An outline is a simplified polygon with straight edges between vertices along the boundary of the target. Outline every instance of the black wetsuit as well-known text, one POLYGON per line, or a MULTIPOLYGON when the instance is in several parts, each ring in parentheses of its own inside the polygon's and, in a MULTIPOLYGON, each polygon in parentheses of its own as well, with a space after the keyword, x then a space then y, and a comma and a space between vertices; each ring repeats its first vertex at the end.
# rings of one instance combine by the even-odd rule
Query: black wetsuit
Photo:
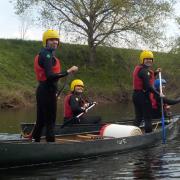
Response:
POLYGON ((139 127, 143 119, 145 122, 145 132, 147 133, 152 132, 152 104, 150 98, 150 93, 152 93, 159 94, 150 83, 150 77, 151 79, 150 72, 147 66, 143 65, 143 67, 138 73, 138 77, 142 80, 143 84, 143 89, 141 90, 134 90, 133 93, 133 100, 135 111, 135 116, 136 116, 133 124, 139 127))
MULTIPOLYGON (((88 116, 85 114, 80 117, 81 118, 76 118, 76 116, 85 111, 83 107, 85 101, 84 100, 81 96, 82 95, 75 94, 73 93, 70 98, 69 103, 73 113, 73 117, 69 119, 68 118, 64 118, 64 120, 65 122, 71 120, 71 123, 68 124, 91 124, 100 123, 101 119, 101 117, 97 116, 88 116)), ((91 103, 88 104, 92 105, 91 103)))
POLYGON ((41 137, 42 130, 45 125, 46 129, 46 141, 49 142, 55 142, 54 131, 56 117, 57 105, 57 99, 56 95, 57 91, 57 85, 58 79, 68 75, 67 71, 61 72, 56 74, 52 72, 52 67, 56 65, 55 64, 54 51, 49 49, 43 48, 39 54, 39 64, 45 71, 45 73, 47 80, 43 81, 40 81, 36 91, 37 109, 37 117, 36 124, 33 131, 32 136, 35 140, 37 142, 39 142, 41 137))

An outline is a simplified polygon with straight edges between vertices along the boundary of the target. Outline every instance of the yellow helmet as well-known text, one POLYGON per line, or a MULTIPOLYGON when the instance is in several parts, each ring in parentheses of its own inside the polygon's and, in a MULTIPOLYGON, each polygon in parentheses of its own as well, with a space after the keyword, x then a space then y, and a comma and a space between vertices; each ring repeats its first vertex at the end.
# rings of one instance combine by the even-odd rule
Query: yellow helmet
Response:
POLYGON ((54 39, 52 38, 59 39, 60 37, 58 31, 50 29, 46 31, 43 33, 43 39, 42 37, 43 42, 43 46, 46 47, 46 43, 48 39, 54 39))
POLYGON ((151 51, 145 50, 141 52, 140 57, 140 64, 143 64, 144 63, 144 59, 147 59, 145 58, 149 59, 153 59, 154 57, 153 53, 151 51))
POLYGON ((84 85, 83 81, 79 79, 76 79, 71 82, 70 90, 73 91, 74 91, 75 86, 80 86, 84 87, 84 85))

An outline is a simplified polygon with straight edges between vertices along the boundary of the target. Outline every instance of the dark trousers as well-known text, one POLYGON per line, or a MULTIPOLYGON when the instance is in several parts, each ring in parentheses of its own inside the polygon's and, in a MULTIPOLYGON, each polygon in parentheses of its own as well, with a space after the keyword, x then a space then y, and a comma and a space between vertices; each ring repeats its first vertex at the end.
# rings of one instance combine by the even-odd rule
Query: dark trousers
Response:
POLYGON ((67 119, 69 118, 64 118, 64 122, 69 121, 71 121, 67 124, 71 125, 69 124, 97 124, 101 122, 101 117, 99 116, 91 116, 83 115, 82 117, 78 118, 71 118, 67 119))
MULTIPOLYGON (((161 119, 162 117, 162 113, 160 108, 156 109, 152 109, 152 118, 155 119, 161 119)), ((173 113, 164 109, 164 117, 167 118, 171 117, 172 114, 173 113)))
POLYGON ((162 115, 161 112, 161 110, 157 109, 152 109, 152 118, 155 119, 160 119, 162 115))
POLYGON ((49 87, 45 84, 40 84, 37 89, 36 93, 37 107, 37 117, 36 124, 33 130, 32 136, 35 140, 35 142, 40 142, 41 135, 43 127, 47 128, 46 129, 46 141, 49 142, 53 142, 55 141, 55 137, 54 132, 56 116, 57 106, 56 89, 52 87, 49 87))
POLYGON ((149 96, 142 91, 134 91, 133 96, 133 100, 135 112, 135 119, 133 125, 134 123, 134 125, 139 127, 140 125, 142 120, 144 120, 145 124, 145 132, 147 133, 152 132, 152 106, 149 96))

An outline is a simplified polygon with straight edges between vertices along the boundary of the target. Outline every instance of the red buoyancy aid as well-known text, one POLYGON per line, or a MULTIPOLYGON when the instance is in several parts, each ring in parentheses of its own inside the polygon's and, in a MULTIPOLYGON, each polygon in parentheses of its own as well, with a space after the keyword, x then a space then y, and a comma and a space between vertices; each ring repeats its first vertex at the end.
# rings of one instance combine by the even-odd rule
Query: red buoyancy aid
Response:
POLYGON ((154 109, 158 109, 158 104, 156 99, 155 98, 153 93, 150 93, 150 98, 153 110, 154 109))
MULTIPOLYGON (((36 56, 34 60, 34 68, 36 76, 36 79, 39 81, 45 81, 47 79, 44 68, 42 68, 39 64, 39 55, 36 55, 36 56)), ((55 61, 56 60, 55 66, 52 67, 52 72, 55 73, 59 73, 61 72, 61 68, 60 61, 59 59, 55 57, 55 61)))
MULTIPOLYGON (((156 99, 155 98, 153 93, 150 93, 150 101, 151 99, 152 108, 157 110, 158 108, 158 103, 156 99)), ((164 111, 167 111, 168 109, 168 104, 165 104, 164 102, 163 107, 164 111)))
MULTIPOLYGON (((143 82, 141 78, 140 79, 138 75, 139 71, 144 67, 140 65, 137 65, 134 70, 133 75, 133 89, 136 90, 143 90, 143 82)), ((154 83, 155 77, 154 76, 154 72, 151 70, 149 70, 150 74, 150 84, 153 85, 154 83)))
POLYGON ((64 103, 64 117, 67 118, 72 118, 73 114, 71 107, 69 101, 70 103, 70 96, 71 98, 72 94, 67 94, 69 95, 65 96, 64 103))

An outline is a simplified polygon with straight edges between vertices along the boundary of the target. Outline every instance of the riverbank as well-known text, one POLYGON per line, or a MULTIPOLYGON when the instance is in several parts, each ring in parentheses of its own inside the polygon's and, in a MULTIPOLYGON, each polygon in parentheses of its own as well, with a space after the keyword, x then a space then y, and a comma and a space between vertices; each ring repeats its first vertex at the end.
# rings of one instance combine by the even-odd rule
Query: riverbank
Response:
MULTIPOLYGON (((84 81, 86 88, 86 92, 93 100, 105 103, 116 102, 126 102, 131 100, 132 88, 132 73, 134 68, 138 61, 140 50, 100 47, 97 50, 97 60, 93 65, 89 66, 87 62, 88 55, 87 46, 67 44, 61 44, 60 51, 57 52, 57 56, 62 60, 62 68, 65 69, 73 65, 77 65, 79 68, 79 72, 75 75, 67 78, 67 85, 64 90, 64 95, 68 91, 70 82, 75 78, 79 78, 84 81)), ((13 108, 29 106, 33 106, 35 103, 35 91, 37 84, 34 73, 33 66, 33 61, 34 57, 39 51, 41 47, 41 42, 35 41, 9 40, 0 39, 0 92, 0 108, 13 108)), ((180 60, 179 62, 180 54, 155 53, 155 67, 162 67, 163 71, 163 77, 167 80, 168 84, 167 85, 168 97, 176 97, 180 95, 180 60)), ((64 81, 60 85, 61 88, 64 81)))

